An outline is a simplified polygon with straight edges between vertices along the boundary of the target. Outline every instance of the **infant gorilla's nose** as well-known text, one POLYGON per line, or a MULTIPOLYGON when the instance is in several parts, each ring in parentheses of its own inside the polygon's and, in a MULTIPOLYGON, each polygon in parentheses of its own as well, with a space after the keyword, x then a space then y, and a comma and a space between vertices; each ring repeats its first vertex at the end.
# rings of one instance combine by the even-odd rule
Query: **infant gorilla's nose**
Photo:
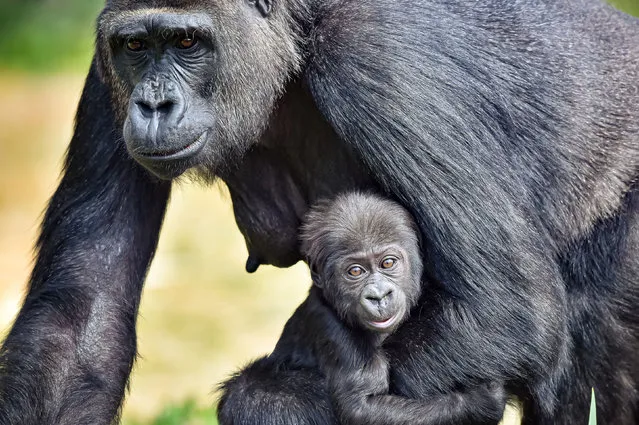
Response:
POLYGON ((376 314, 383 314, 391 303, 393 295, 393 289, 391 285, 384 283, 376 283, 366 286, 362 295, 362 302, 369 312, 376 314))

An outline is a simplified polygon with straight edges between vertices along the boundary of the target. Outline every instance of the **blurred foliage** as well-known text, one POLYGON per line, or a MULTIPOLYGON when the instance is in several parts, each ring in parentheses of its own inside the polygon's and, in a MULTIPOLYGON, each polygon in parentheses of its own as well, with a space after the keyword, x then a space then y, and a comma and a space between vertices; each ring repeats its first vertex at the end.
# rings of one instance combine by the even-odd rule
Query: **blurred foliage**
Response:
POLYGON ((611 3, 617 7, 629 13, 639 16, 639 0, 610 0, 611 3))
POLYGON ((174 405, 166 407, 158 416, 150 421, 145 422, 129 421, 123 422, 123 425, 218 425, 216 417, 215 410, 211 408, 200 408, 194 400, 189 400, 181 405, 174 405))
POLYGON ((41 71, 51 72, 60 70, 81 69, 88 67, 93 47, 95 20, 105 0, 0 0, 0 68, 7 69, 41 71))
MULTIPOLYGON (((0 0, 0 68, 44 72, 87 69, 93 47, 95 20, 105 0, 0 0)), ((639 16, 639 0, 610 0, 615 6, 639 16)))

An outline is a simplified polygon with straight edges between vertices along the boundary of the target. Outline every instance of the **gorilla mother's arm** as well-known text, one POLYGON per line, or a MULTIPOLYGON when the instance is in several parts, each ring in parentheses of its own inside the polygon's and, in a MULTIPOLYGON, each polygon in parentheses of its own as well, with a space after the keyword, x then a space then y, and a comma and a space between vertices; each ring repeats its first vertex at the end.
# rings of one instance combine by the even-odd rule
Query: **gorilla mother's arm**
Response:
POLYGON ((109 92, 99 79, 93 66, 87 80, 79 107, 75 132, 68 151, 63 178, 47 209, 38 243, 38 254, 25 302, 0 352, 0 424, 111 424, 118 413, 136 353, 136 318, 144 276, 155 250, 170 190, 170 183, 156 181, 126 154, 119 129, 115 129, 109 92))
MULTIPOLYGON (((406 368, 415 372, 415 394, 432 394, 460 383, 498 381, 507 378, 542 382, 557 370, 556 366, 565 352, 565 289, 552 251, 554 245, 527 206, 537 204, 523 178, 524 173, 510 166, 515 156, 529 162, 544 163, 543 152, 522 149, 529 141, 519 143, 512 139, 519 136, 508 130, 524 124, 511 122, 512 117, 504 113, 501 128, 496 128, 494 116, 518 102, 518 92, 506 90, 506 84, 493 81, 502 77, 506 82, 519 72, 509 67, 526 60, 500 48, 468 54, 468 40, 482 40, 482 29, 469 25, 445 5, 446 2, 401 2, 403 7, 383 8, 384 2, 326 2, 321 14, 324 17, 315 34, 315 53, 305 75, 319 108, 344 142, 364 161, 388 195, 397 200, 414 216, 423 236, 425 262, 432 265, 437 284, 436 306, 424 306, 423 311, 433 311, 433 319, 404 341, 404 350, 411 353, 406 368), (406 341, 425 341, 419 352, 406 350, 406 341), (495 100, 494 85, 505 86, 495 100), (397 32, 397 21, 410 23, 397 32), (415 16, 438 16, 438 19, 414 19, 415 16), (483 109, 488 102, 497 111, 483 109), (516 333, 509 326, 516 322, 516 333)), ((529 128, 545 128, 555 113, 547 99, 536 98, 522 111, 519 119, 529 128)), ((551 410, 554 394, 545 397, 551 410)), ((541 79, 539 85, 552 83, 541 79)))

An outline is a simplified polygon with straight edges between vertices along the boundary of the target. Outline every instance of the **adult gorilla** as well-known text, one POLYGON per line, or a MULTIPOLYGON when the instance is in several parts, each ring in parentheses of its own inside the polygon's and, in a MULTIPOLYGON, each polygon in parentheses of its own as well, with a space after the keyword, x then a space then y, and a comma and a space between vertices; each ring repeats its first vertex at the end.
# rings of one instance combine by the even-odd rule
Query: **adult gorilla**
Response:
MULTIPOLYGON (((265 263, 286 266, 298 261, 297 228, 301 215, 316 199, 349 189, 377 189, 403 204, 415 216, 424 240, 424 258, 435 286, 425 290, 423 309, 388 341, 394 393, 422 399, 480 382, 502 380, 523 400, 526 424, 584 424, 591 385, 599 389, 598 410, 602 423, 633 424, 639 420, 639 264, 636 257, 639 241, 639 22, 594 0, 109 0, 99 22, 96 59, 87 80, 62 180, 45 216, 37 259, 26 301, 2 349, 0 364, 0 424, 109 424, 117 414, 135 355, 135 321, 144 274, 153 255, 170 188, 168 180, 189 169, 228 182, 238 223, 249 247, 249 270, 265 263)), ((319 423, 327 417, 322 381, 311 364, 305 364, 304 335, 287 328, 273 356, 259 361, 227 384, 220 415, 227 424, 319 423)))

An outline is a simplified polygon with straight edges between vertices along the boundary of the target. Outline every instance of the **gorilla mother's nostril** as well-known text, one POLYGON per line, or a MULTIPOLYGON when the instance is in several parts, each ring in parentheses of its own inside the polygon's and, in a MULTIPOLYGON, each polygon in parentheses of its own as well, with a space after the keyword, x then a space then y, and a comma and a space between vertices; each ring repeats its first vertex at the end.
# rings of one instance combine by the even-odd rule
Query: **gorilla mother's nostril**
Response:
POLYGON ((173 101, 167 100, 162 101, 154 103, 141 100, 134 102, 140 111, 145 117, 149 118, 156 113, 161 116, 164 115, 169 115, 172 111, 175 104, 173 101))
POLYGON ((149 118, 154 113, 154 109, 147 103, 143 101, 136 101, 135 103, 139 110, 145 117, 149 118))
POLYGON ((169 115, 173 109, 174 103, 171 101, 166 100, 168 101, 161 102, 157 105, 156 109, 159 114, 162 115, 169 115))

